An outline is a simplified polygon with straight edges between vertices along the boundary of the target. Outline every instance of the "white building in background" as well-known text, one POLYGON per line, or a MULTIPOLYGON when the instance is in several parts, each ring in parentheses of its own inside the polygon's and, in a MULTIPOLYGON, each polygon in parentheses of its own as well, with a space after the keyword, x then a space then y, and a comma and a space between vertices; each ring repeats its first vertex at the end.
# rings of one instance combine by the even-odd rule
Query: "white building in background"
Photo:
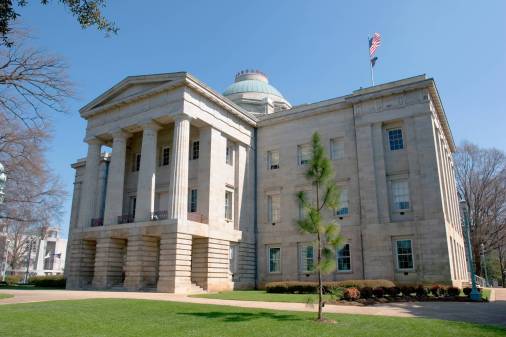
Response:
MULTIPOLYGON (((30 255, 29 276, 58 275, 62 275, 64 271, 67 244, 67 240, 60 237, 59 232, 59 228, 53 227, 47 229, 46 238, 42 240, 34 236, 26 236, 23 240, 27 242, 32 240, 30 255)), ((11 269, 8 263, 12 249, 12 245, 7 234, 3 233, 0 236, 0 265, 1 279, 5 275, 20 275, 24 277, 26 275, 28 259, 27 253, 21 259, 21 265, 16 269, 11 269)))
POLYGON ((304 174, 311 155, 310 140, 313 133, 318 131, 336 172, 335 182, 341 192, 340 208, 324 216, 340 223, 347 243, 337 254, 336 270, 326 280, 361 279, 388 279, 403 283, 443 283, 460 285, 467 281, 467 270, 454 175, 452 154, 456 149, 434 79, 419 76, 357 90, 347 95, 315 103, 292 106, 260 71, 243 71, 236 75, 235 81, 222 95, 186 72, 128 77, 83 107, 79 112, 86 121, 87 156, 72 165, 76 172, 69 235, 69 257, 66 271, 68 288, 123 288, 131 290, 155 289, 167 292, 185 292, 200 288, 209 291, 260 286, 269 281, 316 279, 311 267, 315 264, 314 238, 300 233, 294 224, 302 212, 295 196, 298 191, 312 189, 304 174), (112 147, 112 155, 102 153, 102 147, 112 147))

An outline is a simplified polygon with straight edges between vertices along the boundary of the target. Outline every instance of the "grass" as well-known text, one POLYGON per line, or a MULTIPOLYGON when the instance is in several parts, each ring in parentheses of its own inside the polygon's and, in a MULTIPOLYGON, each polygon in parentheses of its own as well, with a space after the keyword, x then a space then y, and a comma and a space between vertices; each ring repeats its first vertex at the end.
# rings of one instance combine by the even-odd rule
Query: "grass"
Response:
MULTIPOLYGON (((229 291, 217 293, 203 294, 193 295, 190 297, 198 297, 215 299, 232 300, 253 301, 276 302, 306 303, 318 303, 318 295, 314 294, 289 294, 267 293, 262 290, 246 290, 242 291, 229 291)), ((324 299, 330 299, 330 296, 324 295, 324 299)))
POLYGON ((4 294, 0 293, 0 301, 1 299, 10 298, 14 296, 9 294, 4 294))
POLYGON ((406 318, 354 315, 344 315, 328 314, 327 318, 335 320, 337 324, 321 324, 314 321, 315 313, 290 312, 195 304, 159 301, 112 299, 95 299, 92 300, 43 302, 0 306, 0 336, 24 337, 33 336, 98 336, 102 337, 113 336, 214 336, 233 337, 306 336, 369 336, 373 337, 388 336, 450 336, 469 337, 504 336, 506 330, 498 327, 420 318, 406 318))

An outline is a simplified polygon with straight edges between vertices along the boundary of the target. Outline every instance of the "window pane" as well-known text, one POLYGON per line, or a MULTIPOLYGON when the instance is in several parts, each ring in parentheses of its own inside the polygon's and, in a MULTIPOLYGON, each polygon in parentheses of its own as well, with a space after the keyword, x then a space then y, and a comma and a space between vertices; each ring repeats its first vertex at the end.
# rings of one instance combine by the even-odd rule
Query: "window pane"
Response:
POLYGON ((197 212, 197 197, 198 199, 197 189, 192 189, 190 192, 190 197, 189 208, 189 212, 197 212))
POLYGON ((343 139, 339 138, 335 138, 330 140, 330 154, 331 160, 336 160, 344 158, 344 143, 343 139))
POLYGON ((169 147, 165 147, 162 149, 160 165, 162 166, 166 166, 169 165, 170 159, 170 149, 169 147))
POLYGON ((346 244, 342 249, 338 251, 337 258, 337 267, 338 271, 350 271, 351 269, 351 258, 350 245, 346 244))
POLYGON ((268 169, 272 170, 280 168, 279 167, 279 152, 277 151, 269 151, 268 154, 268 169))
POLYGON ((304 144, 306 145, 299 145, 298 149, 298 153, 299 165, 304 165, 308 164, 311 158, 311 151, 312 153, 311 146, 308 144, 304 144))
POLYGON ((388 131, 390 150, 399 150, 404 148, 403 144, 403 140, 402 129, 398 128, 400 129, 393 129, 388 131))
POLYGON ((338 208, 336 214, 341 216, 348 215, 349 213, 349 206, 348 193, 348 189, 346 188, 341 188, 339 192, 340 192, 340 196, 338 208))
POLYGON ((396 243, 397 254, 398 266, 399 269, 412 269, 413 267, 412 241, 410 240, 397 240, 396 243))
POLYGON ((396 180, 391 182, 392 193, 394 208, 400 210, 410 209, 409 186, 409 185, 407 180, 396 180))
POLYGON ((199 141, 194 141, 192 144, 192 159, 194 160, 199 158, 199 141))
POLYGON ((225 218, 228 220, 232 220, 232 209, 233 205, 232 200, 233 200, 233 196, 232 192, 228 191, 226 191, 225 194, 225 218))
POLYGON ((280 218, 280 196, 281 195, 278 194, 274 195, 269 195, 268 198, 268 221, 271 223, 275 223, 279 222, 280 218))
POLYGON ((280 272, 280 248, 269 248, 269 272, 280 272))

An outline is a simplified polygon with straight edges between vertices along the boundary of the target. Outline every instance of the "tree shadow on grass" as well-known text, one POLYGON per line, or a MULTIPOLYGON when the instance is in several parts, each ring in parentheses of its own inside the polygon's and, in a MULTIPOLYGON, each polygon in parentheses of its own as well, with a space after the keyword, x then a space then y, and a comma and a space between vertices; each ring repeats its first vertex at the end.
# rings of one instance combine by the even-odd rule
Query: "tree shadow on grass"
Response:
POLYGON ((254 313, 244 312, 229 312, 212 311, 208 312, 200 312, 178 313, 178 315, 186 315, 205 318, 212 319, 219 319, 225 322, 242 322, 255 320, 260 319, 267 319, 281 321, 301 321, 302 319, 294 315, 284 314, 280 314, 268 312, 258 312, 254 313))

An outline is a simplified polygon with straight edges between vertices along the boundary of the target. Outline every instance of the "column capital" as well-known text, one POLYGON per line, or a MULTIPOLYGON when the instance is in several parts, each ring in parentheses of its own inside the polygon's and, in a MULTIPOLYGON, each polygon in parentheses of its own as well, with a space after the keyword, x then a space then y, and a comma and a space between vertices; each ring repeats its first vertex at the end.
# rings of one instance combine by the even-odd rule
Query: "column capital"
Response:
POLYGON ((87 137, 83 140, 89 145, 102 145, 104 142, 96 137, 92 137, 87 137))
POLYGON ((177 122, 187 120, 189 121, 193 118, 189 115, 184 113, 178 113, 178 114, 174 116, 174 121, 177 122))
POLYGON ((157 131, 160 129, 161 129, 161 125, 152 120, 147 120, 145 121, 140 123, 141 126, 143 130, 144 131, 148 130, 157 131))
POLYGON ((117 129, 110 133, 112 134, 113 140, 116 139, 126 139, 130 137, 131 137, 131 133, 127 132, 120 128, 121 129, 117 129))

